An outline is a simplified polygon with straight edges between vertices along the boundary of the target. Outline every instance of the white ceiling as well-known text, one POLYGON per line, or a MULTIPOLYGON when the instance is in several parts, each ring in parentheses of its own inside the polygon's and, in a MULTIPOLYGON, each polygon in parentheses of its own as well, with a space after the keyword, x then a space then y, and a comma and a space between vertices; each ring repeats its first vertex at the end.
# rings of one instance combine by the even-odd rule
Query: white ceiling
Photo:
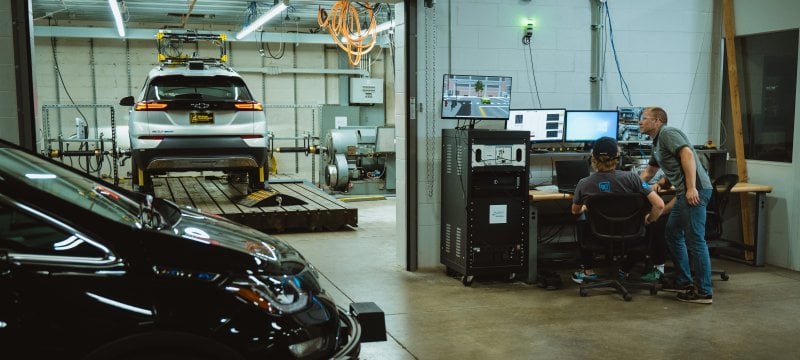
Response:
MULTIPOLYGON (((228 26, 234 29, 240 28, 245 21, 248 9, 254 6, 261 12, 266 12, 275 4, 276 0, 258 1, 232 0, 130 0, 122 2, 127 10, 126 28, 152 28, 167 29, 172 28, 207 29, 211 26, 228 26)), ((107 0, 32 0, 32 16, 37 25, 55 25, 64 26, 68 23, 88 21, 97 22, 112 22, 112 15, 107 0)), ((281 32, 317 33, 319 29, 317 14, 320 7, 328 11, 337 1, 331 0, 288 0, 289 8, 281 14, 280 19, 273 19, 265 26, 265 31, 281 32)), ((381 23, 395 17, 393 5, 403 0, 383 0, 378 3, 369 2, 374 8, 377 23, 381 23)), ((361 3, 352 2, 360 12, 364 13, 361 3)))

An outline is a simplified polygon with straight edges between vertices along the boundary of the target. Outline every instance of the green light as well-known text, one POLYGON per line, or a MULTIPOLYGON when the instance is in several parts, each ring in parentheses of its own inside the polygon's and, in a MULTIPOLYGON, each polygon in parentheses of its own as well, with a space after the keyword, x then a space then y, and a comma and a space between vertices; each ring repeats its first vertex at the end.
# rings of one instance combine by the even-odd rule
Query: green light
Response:
POLYGON ((536 20, 531 18, 524 18, 520 20, 520 25, 524 27, 525 27, 529 24, 533 24, 534 28, 536 25, 536 20))

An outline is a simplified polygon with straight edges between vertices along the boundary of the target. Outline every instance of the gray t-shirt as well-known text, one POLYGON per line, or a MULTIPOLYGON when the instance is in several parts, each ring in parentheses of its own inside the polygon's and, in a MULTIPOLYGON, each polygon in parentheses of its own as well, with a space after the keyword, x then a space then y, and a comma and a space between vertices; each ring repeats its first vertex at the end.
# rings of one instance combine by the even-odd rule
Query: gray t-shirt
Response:
POLYGON ((573 204, 578 205, 584 205, 587 199, 592 195, 600 193, 640 193, 646 196, 652 191, 649 184, 645 183, 638 175, 632 172, 619 170, 614 170, 607 172, 597 172, 580 180, 577 184, 573 199, 573 204))
POLYGON ((712 184, 709 177, 687 137, 683 132, 676 128, 664 126, 660 128, 653 141, 653 150, 649 165, 660 167, 664 172, 667 178, 675 188, 677 194, 684 195, 686 191, 685 186, 685 178, 678 153, 682 148, 687 147, 692 151, 696 165, 696 186, 698 189, 712 189, 712 184))

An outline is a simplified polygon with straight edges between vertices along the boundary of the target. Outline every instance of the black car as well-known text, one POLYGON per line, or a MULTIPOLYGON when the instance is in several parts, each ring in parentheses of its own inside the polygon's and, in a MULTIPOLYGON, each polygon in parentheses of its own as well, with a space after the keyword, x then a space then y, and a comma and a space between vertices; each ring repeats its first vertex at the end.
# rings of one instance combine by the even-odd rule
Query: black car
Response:
POLYGON ((276 238, 214 215, 178 206, 171 202, 131 192, 0 140, 0 345, 0 359, 76 358, 97 359, 315 359, 358 357, 362 330, 353 315, 338 307, 320 286, 317 271, 293 247, 276 238))

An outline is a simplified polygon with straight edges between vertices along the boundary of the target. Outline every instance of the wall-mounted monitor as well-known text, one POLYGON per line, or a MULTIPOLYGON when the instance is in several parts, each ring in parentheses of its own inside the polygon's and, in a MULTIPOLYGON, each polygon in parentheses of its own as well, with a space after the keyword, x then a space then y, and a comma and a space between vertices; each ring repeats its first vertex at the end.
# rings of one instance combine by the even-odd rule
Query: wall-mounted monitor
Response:
POLYGON ((616 110, 567 110, 566 114, 565 135, 564 142, 592 142, 601 137, 608 136, 617 139, 619 114, 616 110))
POLYGON ((442 119, 496 120, 505 120, 509 118, 509 112, 512 78, 504 76, 470 75, 462 75, 444 74, 442 101, 442 119))
POLYGON ((564 129, 566 109, 514 109, 510 110, 508 119, 505 128, 508 130, 515 130, 530 131, 530 143, 562 142, 564 137, 564 129))

